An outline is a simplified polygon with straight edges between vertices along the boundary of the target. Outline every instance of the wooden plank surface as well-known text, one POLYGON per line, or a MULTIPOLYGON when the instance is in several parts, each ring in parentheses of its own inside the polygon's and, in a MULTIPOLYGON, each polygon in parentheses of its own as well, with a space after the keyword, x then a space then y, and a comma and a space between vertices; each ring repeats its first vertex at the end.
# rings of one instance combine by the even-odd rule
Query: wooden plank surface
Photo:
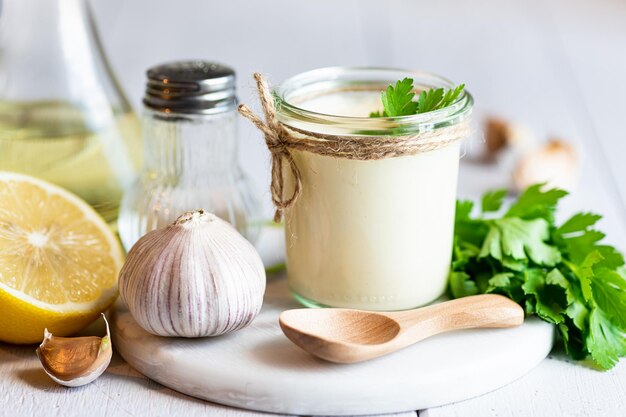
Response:
POLYGON ((470 416, 517 417, 524 416, 543 417, 577 416, 584 417, 598 417, 623 416, 626 409, 626 362, 622 361, 617 367, 608 372, 600 372, 589 368, 584 364, 569 362, 562 353, 555 353, 535 370, 519 380, 494 392, 469 400, 446 406, 419 411, 420 417, 466 417, 470 416))
MULTIPOLYGON (((109 417, 113 416, 160 417, 197 417, 204 416, 227 417, 243 417, 280 416, 227 407, 193 398, 176 392, 148 379, 134 370, 116 354, 106 372, 91 384, 76 388, 65 388, 52 381, 44 372, 35 353, 35 346, 21 347, 0 343, 0 416, 7 417, 55 417, 109 417)), ((416 413, 398 413, 388 417, 416 417, 416 413)))
POLYGON ((116 354, 105 374, 91 384, 83 387, 68 389, 53 382, 43 371, 34 351, 35 347, 16 347, 0 343, 0 375, 2 375, 0 394, 0 415, 8 417, 19 416, 91 416, 95 417, 114 416, 201 416, 212 415, 222 417, 252 417, 266 414, 244 411, 205 402, 177 393, 149 380, 135 371, 116 354))
MULTIPOLYGON (((146 67, 171 59, 212 58, 233 65, 238 72, 241 100, 258 108, 249 74, 260 69, 276 82, 301 71, 328 65, 382 65, 427 69, 466 83, 476 99, 475 124, 477 138, 467 144, 460 177, 459 194, 471 198, 488 188, 507 185, 510 175, 506 167, 475 165, 471 157, 480 151, 481 122, 487 115, 499 115, 527 125, 541 138, 555 135, 576 143, 584 157, 580 187, 565 202, 561 216, 583 208, 605 214, 601 227, 609 232, 608 240, 626 250, 626 146, 622 125, 626 109, 626 3, 618 0, 489 0, 459 1, 393 0, 385 2, 371 0, 292 2, 278 0, 213 2, 181 0, 174 5, 168 0, 93 1, 106 49, 125 89, 139 110, 146 67)), ((0 344, 0 404, 11 405, 0 409, 0 416, 60 415, 67 417, 88 415, 245 416, 258 414, 202 402, 174 392, 145 379, 116 357, 104 376, 91 385, 71 391, 53 384, 40 369, 32 347, 23 348, 0 344)), ((626 366, 623 362, 612 372, 602 373, 569 362, 558 352, 523 379, 482 397, 418 413, 430 417, 469 416, 619 416, 626 407, 626 366)), ((245 121, 241 123, 240 159, 257 187, 266 191, 269 180, 268 155, 260 137, 245 121)), ((270 212, 269 195, 265 191, 266 210, 270 212)))
POLYGON ((605 168, 607 184, 613 192, 612 203, 622 207, 622 216, 626 218, 626 165, 623 160, 626 156, 626 134, 623 127, 626 104, 623 99, 626 95, 626 2, 615 0, 596 1, 589 8, 589 2, 582 0, 557 0, 549 3, 549 16, 562 48, 562 58, 569 70, 567 76, 571 79, 575 97, 580 98, 571 105, 580 107, 586 115, 584 123, 588 124, 589 144, 600 152, 596 157, 597 165, 605 168), (562 10, 567 10, 567 18, 560 18, 562 10))

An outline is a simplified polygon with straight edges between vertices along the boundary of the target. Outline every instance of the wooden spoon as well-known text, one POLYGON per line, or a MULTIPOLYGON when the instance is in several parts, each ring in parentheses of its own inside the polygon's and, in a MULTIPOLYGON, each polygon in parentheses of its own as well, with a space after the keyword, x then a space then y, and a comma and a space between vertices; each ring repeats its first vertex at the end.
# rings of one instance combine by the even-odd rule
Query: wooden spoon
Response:
POLYGON ((454 330, 472 328, 502 328, 520 326, 524 319, 524 311, 517 303, 501 295, 486 294, 462 298, 412 310, 389 312, 376 312, 346 309, 327 308, 319 309, 297 309, 284 311, 279 318, 280 325, 285 335, 298 346, 315 356, 332 362, 349 363, 364 361, 396 351, 434 335, 454 330))

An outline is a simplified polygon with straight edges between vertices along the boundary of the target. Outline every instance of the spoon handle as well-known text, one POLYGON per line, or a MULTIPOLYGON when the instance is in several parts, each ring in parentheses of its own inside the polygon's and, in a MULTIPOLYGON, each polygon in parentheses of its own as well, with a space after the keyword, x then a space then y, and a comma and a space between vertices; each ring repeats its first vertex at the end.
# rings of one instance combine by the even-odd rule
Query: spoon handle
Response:
POLYGON ((473 328, 499 328, 514 327, 522 324, 524 319, 524 311, 517 303, 510 299, 501 295, 491 294, 484 294, 461 298, 418 309, 389 313, 389 317, 394 318, 400 325, 404 338, 407 342, 412 343, 437 334, 454 330, 473 328))

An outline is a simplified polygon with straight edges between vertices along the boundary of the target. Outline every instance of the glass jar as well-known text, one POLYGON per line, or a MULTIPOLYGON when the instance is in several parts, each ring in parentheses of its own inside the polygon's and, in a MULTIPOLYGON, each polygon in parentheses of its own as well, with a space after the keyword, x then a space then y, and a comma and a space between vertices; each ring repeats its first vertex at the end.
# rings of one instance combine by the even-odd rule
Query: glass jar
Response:
MULTIPOLYGON (((451 259, 460 141, 454 141, 437 149, 412 155, 372 160, 348 159, 289 149, 302 176, 301 193, 295 204, 285 211, 288 283, 295 297, 306 306, 326 306, 378 310, 399 310, 417 307, 433 301, 445 292, 451 259)), ((274 92, 278 119, 281 123, 305 133, 364 137, 403 136, 435 131, 466 122, 471 112, 473 99, 466 91, 451 106, 436 111, 404 117, 369 118, 370 111, 382 110, 380 94, 388 85, 406 77, 412 77, 417 91, 437 87, 452 88, 454 84, 441 77, 427 73, 392 69, 362 68, 326 68, 300 74, 282 83, 274 92)), ((287 175, 289 196, 294 185, 292 175, 287 175)))
POLYGON ((5 0, 1 2, 0 29, 0 170, 15 171, 35 176, 57 184, 77 194, 88 202, 109 222, 114 226, 123 191, 135 178, 139 168, 141 152, 141 136, 138 123, 109 66, 93 25, 93 20, 85 0, 5 0))
POLYGON ((165 64, 149 69, 147 89, 144 101, 144 168, 137 181, 124 196, 119 221, 119 233, 126 251, 145 233, 172 223, 183 212, 203 208, 230 222, 249 240, 254 241, 260 229, 260 207, 255 194, 237 161, 237 123, 235 83, 235 74, 232 69, 223 65, 204 61, 187 61, 165 64))

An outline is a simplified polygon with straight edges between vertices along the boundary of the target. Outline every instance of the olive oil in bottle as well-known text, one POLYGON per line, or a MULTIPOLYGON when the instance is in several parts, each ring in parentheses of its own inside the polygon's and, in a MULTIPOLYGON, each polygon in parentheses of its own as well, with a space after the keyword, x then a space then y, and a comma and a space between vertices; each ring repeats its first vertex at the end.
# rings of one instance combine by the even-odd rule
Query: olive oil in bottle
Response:
POLYGON ((100 114, 97 120, 88 120, 85 110, 64 101, 36 101, 32 102, 0 101, 0 170, 13 171, 35 176, 61 186, 77 194, 93 206, 112 226, 117 217, 118 207, 123 191, 133 180, 139 167, 141 152, 141 136, 137 119, 133 113, 111 110, 106 114, 100 114))
POLYGON ((0 20, 0 171, 13 171, 34 176, 61 186, 73 192, 88 202, 115 228, 119 204, 124 190, 133 182, 140 168, 140 159, 143 154, 138 122, 108 62, 96 29, 94 17, 88 0, 0 0, 1 7, 0 20))

